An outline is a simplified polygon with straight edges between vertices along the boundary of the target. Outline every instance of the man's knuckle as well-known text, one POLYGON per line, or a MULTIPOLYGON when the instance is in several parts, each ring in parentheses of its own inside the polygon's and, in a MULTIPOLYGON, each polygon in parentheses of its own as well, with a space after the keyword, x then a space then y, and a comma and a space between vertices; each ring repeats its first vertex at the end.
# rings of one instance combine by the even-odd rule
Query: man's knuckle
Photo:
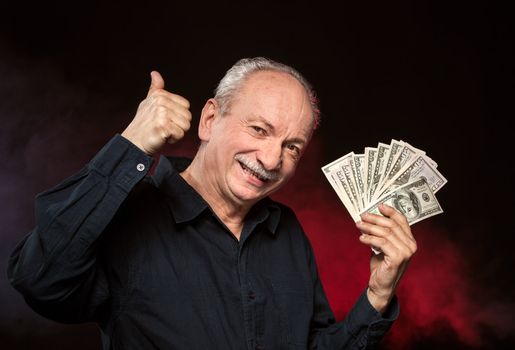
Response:
POLYGON ((159 113, 156 122, 157 127, 161 129, 167 129, 168 125, 168 122, 164 114, 163 113, 159 113))
POLYGON ((409 246, 410 251, 410 255, 414 255, 417 251, 418 250, 418 246, 416 242, 414 241, 410 243, 409 246))
POLYGON ((173 138, 177 140, 177 139, 181 139, 185 134, 184 130, 180 128, 178 128, 174 131, 173 136, 173 138))
POLYGON ((389 220, 388 225, 389 229, 393 231, 394 231, 400 228, 400 225, 394 220, 389 220))

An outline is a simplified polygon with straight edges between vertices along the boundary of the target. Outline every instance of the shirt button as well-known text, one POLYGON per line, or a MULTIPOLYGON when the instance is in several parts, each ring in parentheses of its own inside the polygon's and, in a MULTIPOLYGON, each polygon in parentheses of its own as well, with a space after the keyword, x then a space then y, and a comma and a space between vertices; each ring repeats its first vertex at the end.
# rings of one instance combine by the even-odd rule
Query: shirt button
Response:
POLYGON ((145 165, 141 163, 139 163, 139 165, 138 163, 136 167, 137 169, 137 170, 141 172, 145 170, 145 165))

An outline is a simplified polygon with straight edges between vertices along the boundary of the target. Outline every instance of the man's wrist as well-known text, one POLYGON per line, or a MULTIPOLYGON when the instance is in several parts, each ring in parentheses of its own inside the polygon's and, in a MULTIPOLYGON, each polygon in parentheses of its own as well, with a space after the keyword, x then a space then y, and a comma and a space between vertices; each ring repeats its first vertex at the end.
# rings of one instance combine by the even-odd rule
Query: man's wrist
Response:
POLYGON ((370 304, 382 315, 384 314, 384 313, 387 309, 392 297, 391 295, 378 295, 375 293, 369 288, 367 288, 367 297, 370 304))

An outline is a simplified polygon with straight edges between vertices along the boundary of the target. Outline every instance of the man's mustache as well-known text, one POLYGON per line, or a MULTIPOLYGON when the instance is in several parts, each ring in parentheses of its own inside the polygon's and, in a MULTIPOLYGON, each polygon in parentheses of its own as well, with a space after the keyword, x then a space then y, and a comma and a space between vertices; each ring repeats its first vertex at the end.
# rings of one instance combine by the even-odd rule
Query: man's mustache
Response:
POLYGON ((236 154, 234 159, 241 163, 246 167, 256 174, 261 178, 267 180, 276 180, 279 176, 278 171, 272 171, 266 170, 260 162, 250 158, 242 154, 236 154))

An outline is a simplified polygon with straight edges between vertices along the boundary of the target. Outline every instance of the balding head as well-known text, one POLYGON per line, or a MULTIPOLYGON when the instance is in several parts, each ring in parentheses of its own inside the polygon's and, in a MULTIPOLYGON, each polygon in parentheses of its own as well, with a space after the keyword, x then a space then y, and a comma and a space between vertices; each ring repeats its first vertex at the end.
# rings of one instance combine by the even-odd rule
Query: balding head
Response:
POLYGON ((224 115, 230 108, 231 102, 248 79, 252 75, 257 72, 264 71, 280 72, 288 74, 297 80, 304 89, 311 106, 313 125, 312 129, 316 129, 320 122, 320 112, 316 95, 310 83, 295 69, 287 65, 262 57, 257 57, 253 58, 245 58, 238 61, 227 71, 215 90, 215 100, 218 102, 221 114, 224 115))

